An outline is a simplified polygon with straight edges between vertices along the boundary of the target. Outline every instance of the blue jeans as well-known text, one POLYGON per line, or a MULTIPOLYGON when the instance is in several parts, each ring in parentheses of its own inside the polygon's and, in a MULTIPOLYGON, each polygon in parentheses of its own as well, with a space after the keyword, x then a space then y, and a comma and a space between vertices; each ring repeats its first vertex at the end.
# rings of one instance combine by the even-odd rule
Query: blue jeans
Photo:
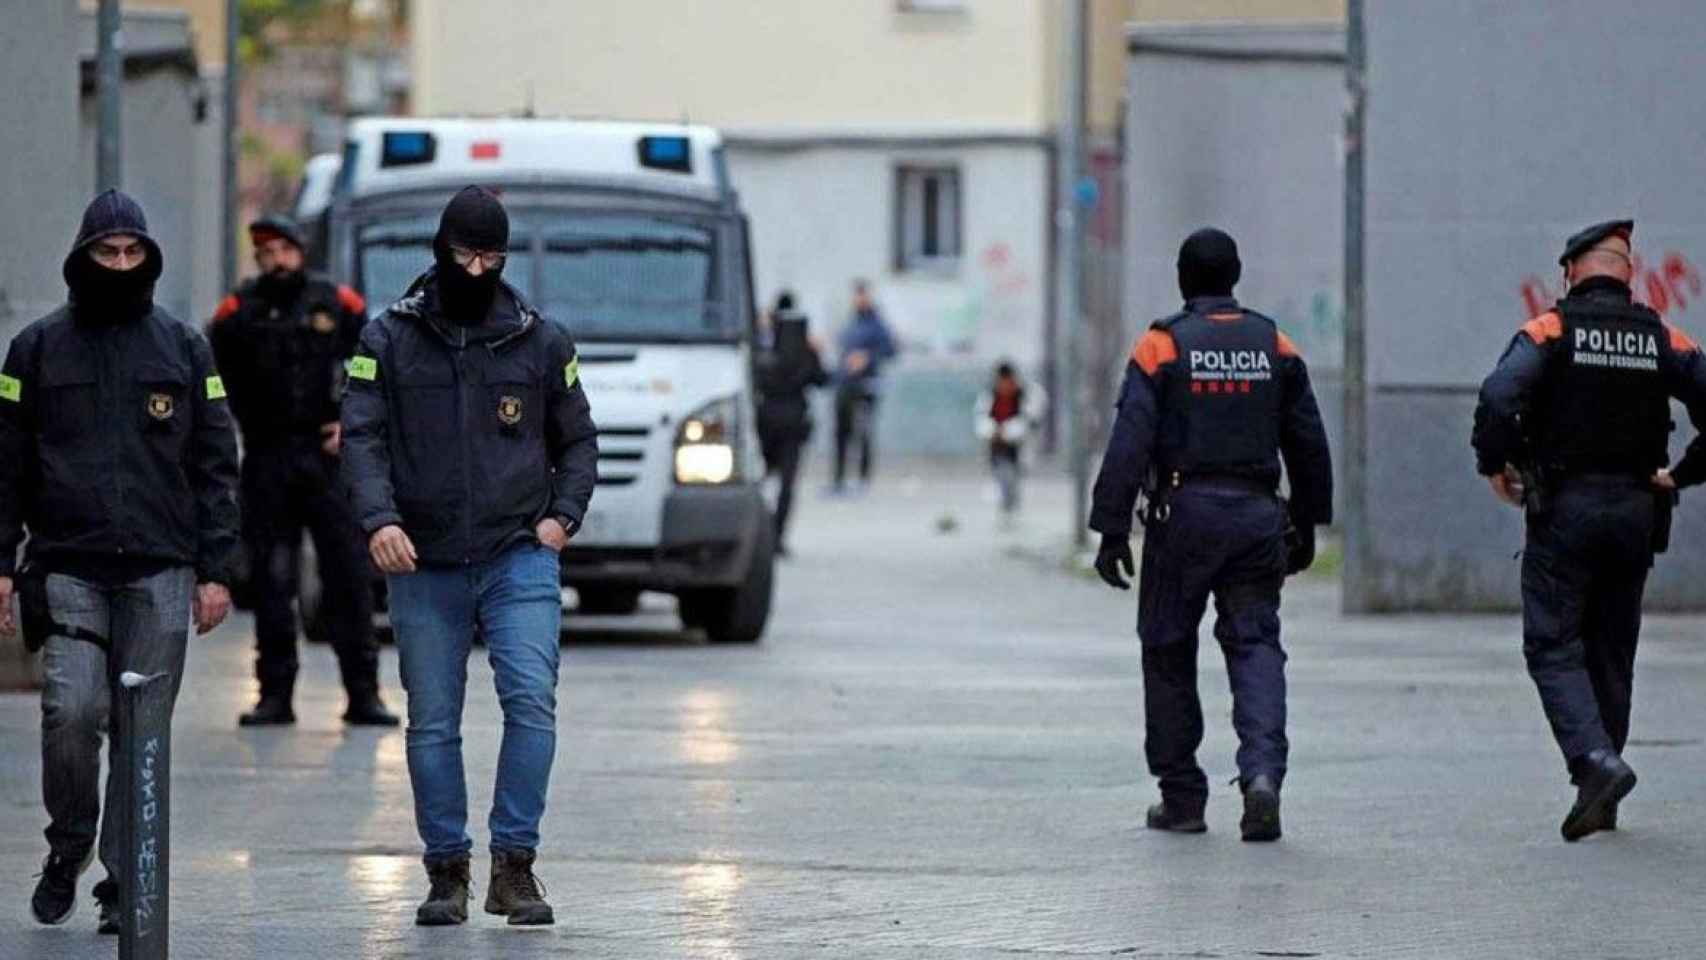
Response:
POLYGON ((430 860, 469 852, 473 844, 467 833, 467 792, 461 745, 461 721, 472 640, 477 625, 485 639, 504 722, 489 829, 492 850, 536 850, 556 743, 555 709, 560 650, 561 598, 559 558, 554 550, 530 543, 514 546, 493 559, 466 567, 421 569, 412 574, 389 576, 390 604, 408 710, 407 759, 414 796, 417 827, 430 860))

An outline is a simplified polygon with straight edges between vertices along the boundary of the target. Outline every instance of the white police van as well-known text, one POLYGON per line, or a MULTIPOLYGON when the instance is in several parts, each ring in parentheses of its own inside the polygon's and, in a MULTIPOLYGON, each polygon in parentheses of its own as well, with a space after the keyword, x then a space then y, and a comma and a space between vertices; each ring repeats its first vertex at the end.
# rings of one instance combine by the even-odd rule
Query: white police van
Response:
POLYGON ((633 613, 642 589, 675 594, 683 622, 720 642, 755 642, 763 631, 772 601, 774 544, 754 426, 751 350, 755 318, 746 221, 727 176, 720 135, 707 127, 546 120, 370 118, 351 121, 327 220, 327 266, 334 276, 362 291, 375 315, 432 262, 431 244, 442 208, 455 191, 472 182, 498 191, 511 217, 511 237, 504 277, 546 316, 567 324, 577 344, 581 378, 599 429, 599 478, 588 516, 563 559, 563 583, 576 589, 582 613, 633 613))

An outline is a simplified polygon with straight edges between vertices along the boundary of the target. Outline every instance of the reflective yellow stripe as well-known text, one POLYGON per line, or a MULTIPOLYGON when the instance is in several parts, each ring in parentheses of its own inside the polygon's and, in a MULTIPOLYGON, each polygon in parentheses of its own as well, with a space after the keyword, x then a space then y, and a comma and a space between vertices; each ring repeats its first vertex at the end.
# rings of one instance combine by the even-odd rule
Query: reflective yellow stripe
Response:
POLYGON ((578 381, 578 373, 579 365, 578 356, 570 361, 565 367, 565 380, 566 388, 570 389, 574 388, 578 381))
POLYGON ((220 375, 208 376, 205 382, 206 397, 210 400, 226 399, 226 390, 220 375))
POLYGON ((15 403, 21 403, 22 382, 10 376, 0 374, 0 400, 9 401, 15 403))
POLYGON ((347 369, 351 378, 372 381, 376 380, 378 371, 377 361, 373 357, 355 356, 348 361, 347 369))

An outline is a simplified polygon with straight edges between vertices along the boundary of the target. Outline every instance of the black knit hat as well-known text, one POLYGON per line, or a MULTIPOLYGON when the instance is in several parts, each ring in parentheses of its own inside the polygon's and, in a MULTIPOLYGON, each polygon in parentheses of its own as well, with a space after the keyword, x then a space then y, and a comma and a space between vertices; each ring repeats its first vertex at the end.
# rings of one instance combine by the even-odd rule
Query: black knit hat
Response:
POLYGON ((477 186, 467 186, 457 193, 443 211, 436 239, 435 245, 455 245, 486 252, 506 252, 509 236, 509 220, 503 205, 492 192, 477 186))
POLYGON ((85 210, 78 234, 61 270, 67 285, 76 286, 88 248, 101 239, 120 234, 136 236, 149 252, 147 260, 138 268, 151 284, 163 272, 163 259, 161 249, 149 233, 145 214, 140 204, 128 195, 116 189, 109 189, 96 196, 85 210))

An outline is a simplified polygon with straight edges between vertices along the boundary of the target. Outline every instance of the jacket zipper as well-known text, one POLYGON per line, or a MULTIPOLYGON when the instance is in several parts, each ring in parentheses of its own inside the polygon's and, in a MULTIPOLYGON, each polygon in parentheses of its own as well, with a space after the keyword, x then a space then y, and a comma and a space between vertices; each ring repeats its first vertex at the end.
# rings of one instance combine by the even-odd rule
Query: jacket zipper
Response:
POLYGON ((456 420, 457 431, 462 447, 462 468, 464 484, 464 493, 462 499, 462 516, 464 532, 464 566, 471 565, 473 540, 472 529, 472 505, 473 495, 471 461, 473 454, 467 427, 467 396, 463 386, 465 381, 466 331, 461 331, 460 344, 455 353, 453 365, 457 415, 456 420))

